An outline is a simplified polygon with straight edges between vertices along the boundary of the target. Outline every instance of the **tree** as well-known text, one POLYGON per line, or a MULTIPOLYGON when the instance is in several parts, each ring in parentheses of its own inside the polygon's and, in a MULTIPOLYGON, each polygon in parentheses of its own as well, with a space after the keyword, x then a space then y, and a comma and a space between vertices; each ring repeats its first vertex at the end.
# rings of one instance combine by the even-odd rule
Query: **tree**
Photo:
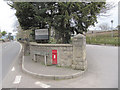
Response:
POLYGON ((120 25, 119 25, 116 27, 118 31, 119 29, 120 31, 120 25))
POLYGON ((0 33, 0 39, 2 36, 1 31, 0 33))
POLYGON ((0 39, 2 37, 1 30, 0 31, 0 39))
POLYGON ((106 4, 102 2, 92 2, 88 3, 82 2, 63 2, 65 3, 61 2, 63 3, 58 3, 58 15, 55 16, 54 23, 55 21, 54 26, 57 31, 58 29, 58 33, 60 33, 59 37, 60 35, 62 39, 62 43, 69 43, 70 41, 70 39, 71 33, 77 32, 75 33, 79 34, 79 33, 83 34, 83 32, 87 32, 87 30, 90 25, 94 25, 95 22, 97 22, 97 14, 99 14, 101 9, 105 7, 104 5, 106 4))
POLYGON ((4 36, 8 33, 6 31, 2 31, 4 32, 1 32, 2 36, 4 36))
POLYGON ((21 38, 22 39, 27 39, 31 40, 32 38, 30 36, 32 32, 32 30, 25 30, 25 31, 20 28, 22 27, 18 26, 17 39, 21 38))
POLYGON ((7 37, 9 40, 13 40, 11 38, 11 34, 13 33, 8 33, 8 37, 7 37))
POLYGON ((45 20, 47 16, 46 14, 47 8, 45 8, 45 3, 41 3, 37 2, 38 3, 32 2, 15 2, 10 6, 16 9, 17 10, 16 15, 20 24, 21 28, 24 30, 26 30, 33 29, 33 30, 37 28, 45 28, 46 22, 46 20, 45 20))
POLYGON ((37 28, 46 28, 47 24, 49 29, 52 27, 57 31, 55 32, 59 35, 59 39, 63 42, 61 43, 69 43, 70 41, 71 33, 72 33, 76 32, 77 34, 81 33, 82 34, 83 32, 87 32, 88 27, 92 25, 94 25, 95 22, 97 22, 97 16, 100 12, 101 10, 105 8, 105 2, 36 2, 38 3, 32 2, 14 2, 11 6, 16 9, 16 15, 20 24, 20 25, 24 31, 25 30, 31 29, 33 30, 37 28))
POLYGON ((110 28, 110 27, 107 23, 103 23, 98 26, 101 30, 109 30, 110 28))

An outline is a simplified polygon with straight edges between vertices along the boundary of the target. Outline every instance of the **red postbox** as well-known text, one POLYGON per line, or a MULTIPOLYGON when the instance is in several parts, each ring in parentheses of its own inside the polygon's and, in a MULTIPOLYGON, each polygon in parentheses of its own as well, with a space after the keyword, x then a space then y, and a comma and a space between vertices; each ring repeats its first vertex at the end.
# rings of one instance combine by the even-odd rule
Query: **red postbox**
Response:
POLYGON ((52 50, 52 64, 57 64, 57 50, 52 50))

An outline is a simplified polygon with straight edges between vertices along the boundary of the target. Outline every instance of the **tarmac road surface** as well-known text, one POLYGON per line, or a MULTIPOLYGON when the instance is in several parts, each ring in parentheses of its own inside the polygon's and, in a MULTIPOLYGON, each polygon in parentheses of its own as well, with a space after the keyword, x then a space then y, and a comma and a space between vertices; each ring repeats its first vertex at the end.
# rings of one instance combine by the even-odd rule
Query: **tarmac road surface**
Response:
POLYGON ((15 59, 19 53, 20 49, 21 48, 19 43, 15 41, 10 41, 12 42, 6 42, 2 44, 2 79, 5 77, 9 70, 10 66, 15 59))
MULTIPOLYGON (((110 46, 91 45, 87 45, 86 50, 87 48, 87 54, 88 68, 86 72, 81 76, 77 78, 66 80, 46 80, 35 78, 30 75, 26 75, 28 74, 22 72, 21 67, 21 63, 19 59, 22 59, 20 58, 14 62, 12 69, 7 75, 3 83, 3 88, 118 88, 118 47, 110 46), (10 77, 12 78, 9 78, 10 77)), ((15 42, 11 43, 10 47, 12 47, 12 49, 7 50, 3 52, 9 51, 7 52, 12 52, 12 51, 13 49, 13 54, 14 53, 18 51, 14 51, 13 48, 13 47, 17 47, 16 48, 19 52, 20 47, 18 43, 15 42)), ((3 57, 7 59, 9 58, 3 57)), ((6 55, 10 56, 9 54, 6 55)), ((10 60, 9 63, 11 62, 10 60)), ((35 67, 30 67, 33 68, 35 67)))

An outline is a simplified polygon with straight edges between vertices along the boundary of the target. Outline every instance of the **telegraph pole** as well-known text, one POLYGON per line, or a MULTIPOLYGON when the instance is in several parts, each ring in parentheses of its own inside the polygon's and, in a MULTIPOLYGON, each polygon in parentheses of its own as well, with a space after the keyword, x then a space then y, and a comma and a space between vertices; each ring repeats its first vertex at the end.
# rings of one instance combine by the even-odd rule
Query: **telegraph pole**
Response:
POLYGON ((111 20, 111 26, 112 36, 113 38, 113 20, 111 20))

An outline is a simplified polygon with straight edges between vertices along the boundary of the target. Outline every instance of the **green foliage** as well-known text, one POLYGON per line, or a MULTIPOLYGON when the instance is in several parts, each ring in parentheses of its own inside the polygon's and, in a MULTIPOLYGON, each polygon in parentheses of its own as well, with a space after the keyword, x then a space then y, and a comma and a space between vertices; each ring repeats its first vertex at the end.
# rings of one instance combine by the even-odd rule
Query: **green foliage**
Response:
POLYGON ((49 26, 49 30, 52 26, 56 31, 57 36, 58 34, 59 40, 56 41, 62 40, 61 41, 61 43, 69 43, 70 41, 71 34, 75 32, 78 34, 80 33, 87 32, 87 30, 90 25, 94 25, 95 22, 97 22, 97 16, 100 12, 101 9, 105 8, 105 2, 69 2, 14 2, 11 6, 16 9, 16 15, 21 26, 23 30, 31 29, 42 28, 46 28, 46 24, 47 25, 49 26))
POLYGON ((87 44, 100 44, 109 45, 120 46, 120 42, 118 38, 118 32, 116 33, 115 31, 112 38, 112 33, 105 34, 107 33, 100 34, 88 35, 86 36, 86 40, 87 44))
POLYGON ((8 33, 6 31, 2 31, 4 32, 1 32, 2 36, 4 36, 8 33))
POLYGON ((0 39, 2 36, 1 31, 0 33, 0 39))
POLYGON ((52 37, 51 36, 49 43, 50 44, 56 44, 56 40, 52 37))
POLYGON ((27 2, 18 2, 20 3, 16 2, 13 4, 13 7, 17 10, 16 15, 20 24, 22 28, 22 29, 27 30, 25 29, 29 29, 33 27, 35 22, 35 17, 34 19, 35 12, 33 8, 33 5, 31 3, 27 2))

